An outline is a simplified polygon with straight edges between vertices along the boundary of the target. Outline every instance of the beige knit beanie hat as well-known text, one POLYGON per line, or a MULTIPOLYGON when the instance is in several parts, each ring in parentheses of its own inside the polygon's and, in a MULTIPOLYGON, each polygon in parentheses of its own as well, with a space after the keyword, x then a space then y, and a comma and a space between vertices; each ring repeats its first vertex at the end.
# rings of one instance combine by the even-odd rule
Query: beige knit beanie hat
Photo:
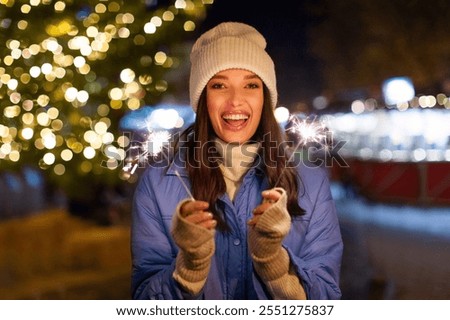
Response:
POLYGON ((200 96, 208 81, 217 73, 221 71, 234 68, 247 70, 252 72, 260 77, 269 90, 270 94, 272 107, 275 108, 277 101, 277 95, 276 80, 274 64, 271 58, 265 50, 266 46, 266 40, 256 29, 244 23, 232 22, 226 22, 220 24, 201 35, 194 44, 190 56, 191 63, 190 84, 190 102, 193 109, 196 113, 200 96))

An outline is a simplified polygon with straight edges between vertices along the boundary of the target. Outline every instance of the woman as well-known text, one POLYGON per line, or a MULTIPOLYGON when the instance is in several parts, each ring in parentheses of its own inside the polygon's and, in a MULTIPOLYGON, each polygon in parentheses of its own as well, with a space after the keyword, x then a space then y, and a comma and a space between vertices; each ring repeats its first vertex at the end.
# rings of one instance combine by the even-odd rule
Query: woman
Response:
POLYGON ((219 25, 200 36, 192 48, 191 59, 190 95, 192 107, 198 115, 185 143, 180 142, 176 156, 167 168, 150 167, 145 171, 136 190, 133 210, 132 237, 133 270, 132 291, 134 299, 340 299, 340 290, 338 284, 342 247, 338 222, 326 175, 323 170, 302 164, 292 166, 284 150, 283 138, 273 113, 277 100, 276 80, 273 62, 265 50, 266 42, 262 35, 252 27, 241 23, 228 22, 219 25), (192 192, 192 199, 183 184, 189 185, 192 192))

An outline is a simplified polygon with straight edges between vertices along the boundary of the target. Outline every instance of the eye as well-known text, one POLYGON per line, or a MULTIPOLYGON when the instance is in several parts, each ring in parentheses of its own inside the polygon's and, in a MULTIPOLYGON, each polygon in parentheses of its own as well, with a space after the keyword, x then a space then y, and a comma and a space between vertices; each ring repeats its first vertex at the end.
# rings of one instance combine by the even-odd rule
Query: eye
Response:
POLYGON ((210 83, 209 87, 212 89, 220 89, 225 88, 225 85, 223 83, 219 82, 213 82, 211 83, 210 83))
POLYGON ((250 82, 252 83, 248 83, 246 86, 246 88, 252 89, 256 89, 260 88, 260 84, 256 82, 250 82))

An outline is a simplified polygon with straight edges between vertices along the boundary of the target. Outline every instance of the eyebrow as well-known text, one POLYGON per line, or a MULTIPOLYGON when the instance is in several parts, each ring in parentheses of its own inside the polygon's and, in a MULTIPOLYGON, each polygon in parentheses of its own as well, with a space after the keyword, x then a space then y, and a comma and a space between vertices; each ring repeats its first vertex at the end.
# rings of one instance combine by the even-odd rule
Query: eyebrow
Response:
MULTIPOLYGON (((245 80, 254 79, 260 79, 260 77, 258 75, 254 74, 250 74, 245 76, 244 77, 245 80)), ((214 75, 211 79, 211 80, 214 79, 218 79, 227 80, 228 78, 227 76, 221 75, 214 75)))

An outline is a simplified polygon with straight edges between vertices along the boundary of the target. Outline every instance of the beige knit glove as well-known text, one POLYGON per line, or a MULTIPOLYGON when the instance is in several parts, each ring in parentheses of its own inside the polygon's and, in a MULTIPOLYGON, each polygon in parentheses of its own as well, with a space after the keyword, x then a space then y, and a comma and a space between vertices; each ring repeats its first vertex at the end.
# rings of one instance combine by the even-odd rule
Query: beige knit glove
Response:
POLYGON ((286 191, 280 187, 275 189, 281 193, 281 197, 258 218, 256 225, 250 226, 248 236, 248 243, 255 270, 264 282, 271 293, 274 299, 306 299, 305 293, 299 279, 290 263, 290 259, 288 253, 282 246, 282 241, 289 231, 291 226, 291 219, 287 209, 287 198, 286 191))
POLYGON ((198 294, 202 289, 206 281, 209 271, 212 257, 215 251, 214 230, 210 230, 187 221, 180 213, 180 209, 185 200, 178 205, 172 221, 172 235, 175 242, 178 246, 180 250, 176 258, 175 270, 173 274, 174 279, 188 292, 192 294, 198 294))

